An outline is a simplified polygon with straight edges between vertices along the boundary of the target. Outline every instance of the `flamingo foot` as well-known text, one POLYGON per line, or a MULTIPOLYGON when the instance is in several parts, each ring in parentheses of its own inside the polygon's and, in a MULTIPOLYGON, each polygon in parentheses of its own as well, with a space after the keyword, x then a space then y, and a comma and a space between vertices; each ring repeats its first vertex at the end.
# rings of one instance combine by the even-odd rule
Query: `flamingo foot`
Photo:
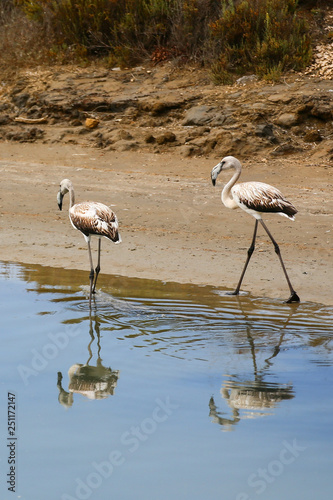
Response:
POLYGON ((288 300, 287 300, 284 302, 288 304, 291 303, 298 303, 300 302, 300 298, 299 297, 295 291, 294 290, 291 294, 291 295, 288 300))

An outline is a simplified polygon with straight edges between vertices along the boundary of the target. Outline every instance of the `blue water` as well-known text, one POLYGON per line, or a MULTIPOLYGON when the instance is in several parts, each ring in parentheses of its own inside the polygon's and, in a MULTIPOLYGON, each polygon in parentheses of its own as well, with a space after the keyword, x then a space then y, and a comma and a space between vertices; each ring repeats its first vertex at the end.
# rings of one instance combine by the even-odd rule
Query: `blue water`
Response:
POLYGON ((333 308, 311 303, 290 304, 248 296, 230 297, 219 289, 135 279, 100 276, 97 295, 90 315, 87 298, 87 273, 34 266, 2 264, 0 268, 1 340, 1 475, 0 498, 30 500, 108 499, 126 500, 151 498, 196 500, 221 498, 243 500, 262 498, 270 500, 309 500, 330 498, 333 463, 332 415, 333 411, 333 308), (15 436, 9 436, 7 412, 9 392, 15 396, 15 436), (8 490, 10 443, 15 455, 15 492, 8 490))

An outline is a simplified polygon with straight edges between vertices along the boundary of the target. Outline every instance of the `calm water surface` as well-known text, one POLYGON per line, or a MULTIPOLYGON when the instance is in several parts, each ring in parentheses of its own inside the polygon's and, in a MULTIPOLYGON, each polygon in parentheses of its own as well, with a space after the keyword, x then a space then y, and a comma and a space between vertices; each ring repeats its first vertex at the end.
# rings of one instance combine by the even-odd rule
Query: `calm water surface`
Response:
POLYGON ((0 268, 1 338, 1 499, 44 500, 96 499, 139 500, 143 499, 174 500, 230 499, 307 500, 330 498, 332 489, 333 451, 332 417, 333 413, 333 308, 311 303, 302 303, 298 306, 249 296, 231 297, 212 287, 187 286, 143 280, 101 276, 92 315, 88 307, 88 273, 43 267, 2 264, 0 268), (15 394, 15 443, 9 435, 7 420, 7 393, 15 394), (15 444, 15 493, 7 490, 11 444, 15 444))

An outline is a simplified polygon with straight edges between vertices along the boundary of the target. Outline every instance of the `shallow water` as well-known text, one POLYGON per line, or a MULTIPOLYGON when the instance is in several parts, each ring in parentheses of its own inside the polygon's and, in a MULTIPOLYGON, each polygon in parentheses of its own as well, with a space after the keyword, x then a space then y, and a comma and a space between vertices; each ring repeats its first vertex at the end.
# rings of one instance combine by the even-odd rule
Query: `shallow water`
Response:
POLYGON ((199 500, 221 498, 243 500, 262 498, 270 500, 285 498, 308 500, 329 498, 331 493, 332 452, 333 308, 312 303, 290 304, 248 296, 232 297, 215 288, 106 276, 101 274, 91 316, 88 305, 88 273, 35 266, 2 264, 0 268, 0 289, 2 312, 1 411, 1 499, 45 500, 108 499, 130 500, 151 498, 199 500), (9 436, 7 420, 8 392, 15 395, 15 436, 9 436), (7 475, 10 471, 10 443, 15 454, 15 493, 8 490, 7 475))

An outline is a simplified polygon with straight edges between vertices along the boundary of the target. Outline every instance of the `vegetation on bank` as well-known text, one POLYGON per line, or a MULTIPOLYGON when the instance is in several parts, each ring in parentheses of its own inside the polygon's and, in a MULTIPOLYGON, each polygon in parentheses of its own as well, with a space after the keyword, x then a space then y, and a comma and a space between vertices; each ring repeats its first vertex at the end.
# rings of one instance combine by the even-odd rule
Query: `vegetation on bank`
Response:
POLYGON ((172 58, 182 63, 193 61, 209 68, 216 83, 230 83, 241 75, 254 73, 263 78, 277 80, 283 72, 291 69, 300 70, 308 65, 312 56, 312 41, 309 27, 315 20, 322 2, 313 0, 112 0, 0 0, 0 66, 19 66, 44 63, 86 63, 97 59, 110 66, 130 66, 149 58, 155 63, 172 58))

